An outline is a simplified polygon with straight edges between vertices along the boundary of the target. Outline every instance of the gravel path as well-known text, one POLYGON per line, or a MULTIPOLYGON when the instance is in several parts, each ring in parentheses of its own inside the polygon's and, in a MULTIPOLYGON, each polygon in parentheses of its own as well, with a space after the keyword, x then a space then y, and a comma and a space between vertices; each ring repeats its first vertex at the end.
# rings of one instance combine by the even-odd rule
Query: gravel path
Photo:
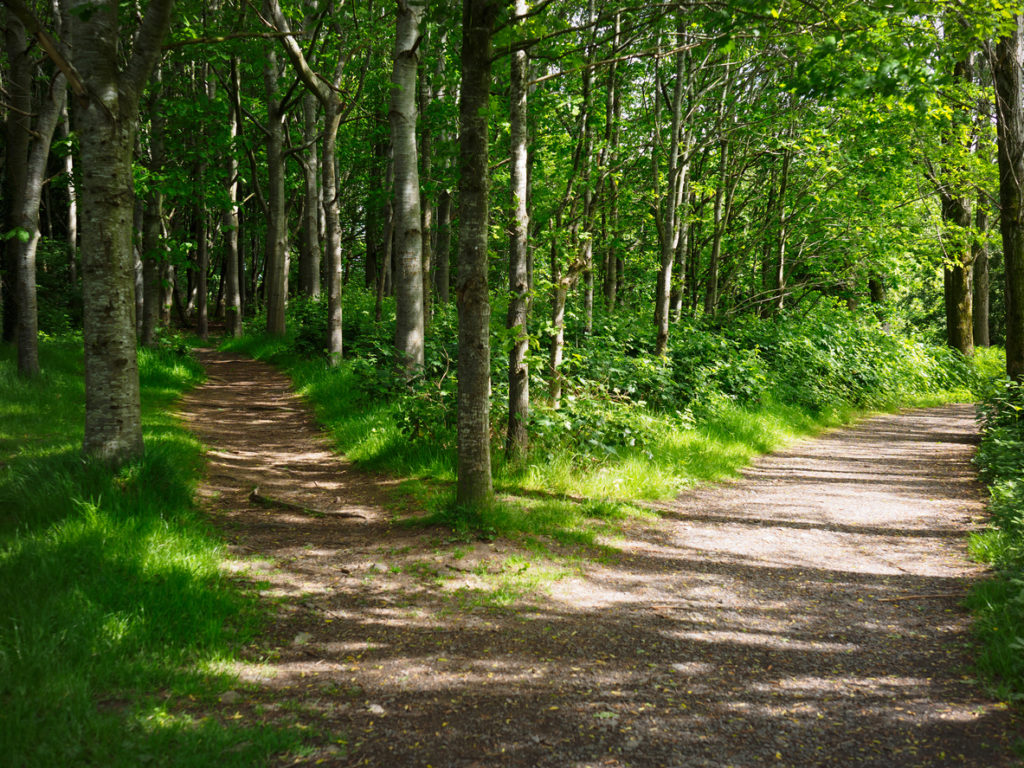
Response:
POLYGON ((969 464, 976 440, 970 405, 881 416, 759 460, 738 482, 698 490, 660 507, 661 521, 636 526, 603 563, 587 559, 548 584, 541 599, 493 609, 495 584, 515 584, 541 567, 519 557, 511 542, 457 544, 438 531, 418 532, 390 526, 396 508, 387 480, 359 472, 331 455, 308 413, 279 374, 253 361, 203 352, 210 380, 185 400, 184 415, 211 449, 208 477, 200 496, 238 555, 231 567, 253 580, 277 607, 275 620, 238 672, 244 685, 201 714, 308 727, 312 753, 281 758, 281 764, 407 766, 716 766, 1007 766, 1017 764, 1007 746, 1023 732, 1020 718, 986 697, 969 678, 968 615, 958 604, 980 571, 965 558, 965 533, 984 519, 983 493, 969 464))

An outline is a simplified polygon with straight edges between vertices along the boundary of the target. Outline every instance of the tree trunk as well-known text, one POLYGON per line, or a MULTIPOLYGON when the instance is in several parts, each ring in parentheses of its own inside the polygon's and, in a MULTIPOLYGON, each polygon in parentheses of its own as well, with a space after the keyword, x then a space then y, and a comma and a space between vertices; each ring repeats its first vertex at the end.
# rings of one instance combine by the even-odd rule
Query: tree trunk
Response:
POLYGON ((944 299, 948 345, 967 356, 973 355, 973 348, 971 264, 971 214, 969 204, 965 198, 939 191, 942 198, 942 215, 944 223, 951 225, 953 246, 951 252, 953 263, 944 266, 944 299))
MULTIPOLYGON (((511 198, 512 208, 509 235, 509 302, 506 326, 513 334, 508 359, 509 393, 509 409, 506 442, 506 454, 511 461, 524 455, 528 446, 529 388, 529 371, 526 359, 529 340, 527 328, 527 304, 529 288, 527 261, 529 223, 528 199, 527 106, 527 54, 523 49, 512 53, 510 87, 511 198)), ((524 16, 528 9, 526 0, 515 0, 514 13, 518 17, 524 16)))
MULTIPOLYGON (((224 274, 225 325, 226 333, 233 338, 239 338, 243 335, 240 267, 242 263, 239 250, 239 233, 240 221, 238 199, 238 183, 239 163, 234 151, 229 151, 227 158, 227 191, 228 203, 223 216, 223 225, 225 233, 224 274)), ((239 56, 231 56, 230 78, 229 137, 233 148, 240 133, 241 115, 239 102, 240 92, 239 56)))
MULTIPOLYGON (((58 74, 41 99, 29 99, 34 120, 13 119, 13 131, 29 129, 28 140, 24 143, 20 137, 14 137, 17 150, 24 149, 25 155, 16 157, 10 152, 7 160, 21 164, 19 169, 7 169, 15 178, 23 180, 24 187, 12 202, 20 206, 13 211, 12 222, 23 235, 8 240, 8 247, 12 249, 15 261, 17 323, 17 349, 18 373, 27 379, 39 374, 37 293, 36 286, 36 256, 40 239, 39 220, 40 206, 52 138, 64 108, 66 92, 66 82, 63 74, 58 74)), ((23 29, 17 36, 24 42, 25 37, 23 29)), ((12 17, 8 23, 18 24, 12 17)))
POLYGON ((721 249, 725 226, 723 213, 729 145, 727 140, 721 139, 720 144, 719 168, 718 181, 715 191, 713 211, 713 221, 712 244, 705 290, 704 314, 712 316, 716 313, 719 299, 719 278, 721 255, 721 249))
POLYGON ((593 330, 594 273, 593 267, 594 229, 593 120, 594 103, 593 92, 593 67, 596 56, 596 45, 594 41, 597 35, 596 21, 597 17, 595 0, 588 0, 588 23, 591 27, 583 78, 582 89, 584 117, 583 126, 583 176, 584 190, 583 213, 583 242, 584 322, 584 335, 590 335, 593 330))
MULTIPOLYGON (((665 191, 661 191, 660 177, 661 173, 656 152, 652 152, 652 174, 657 202, 655 214, 660 248, 660 265, 657 277, 655 300, 656 355, 663 355, 667 349, 669 330, 672 268, 682 223, 680 213, 682 194, 688 169, 688 147, 682 149, 682 106, 686 58, 686 52, 680 49, 675 56, 675 81, 671 111, 668 151, 668 167, 665 191)), ((657 131, 660 126, 660 87, 655 103, 657 131)), ((681 34, 684 22, 680 11, 677 27, 681 34)))
POLYGON ((112 1, 98 4, 93 0, 67 0, 71 18, 75 69, 82 75, 91 98, 75 110, 82 168, 81 173, 83 308, 86 398, 84 452, 116 466, 143 453, 132 281, 133 255, 131 246, 133 202, 132 160, 140 94, 159 57, 161 40, 169 25, 172 0, 151 0, 137 32, 133 51, 124 71, 119 71, 118 4, 112 1))
MULTIPOLYGON (((606 308, 610 311, 615 308, 617 297, 617 262, 619 258, 618 237, 618 174, 608 173, 606 177, 608 208, 606 215, 607 228, 604 232, 604 259, 603 290, 606 308)), ((621 116, 617 57, 620 45, 621 33, 621 14, 615 13, 614 34, 612 42, 612 62, 609 67, 606 106, 605 139, 608 167, 614 166, 618 160, 619 128, 621 116)))
POLYGON ((304 203, 302 219, 299 270, 299 293, 315 299, 319 297, 321 292, 320 275, 321 264, 320 227, 320 203, 321 199, 319 178, 320 170, 319 151, 315 140, 319 129, 316 112, 317 102, 315 94, 307 93, 302 100, 303 124, 304 128, 303 139, 309 146, 307 156, 302 164, 304 185, 304 203))
POLYGON ((990 305, 990 283, 988 249, 984 237, 989 227, 988 214, 979 196, 975 219, 977 235, 974 239, 972 247, 973 277, 973 340, 976 347, 990 347, 990 329, 989 325, 990 305))
POLYGON ((434 250, 434 269, 433 278, 438 301, 443 304, 448 304, 450 299, 449 295, 451 252, 451 219, 452 197, 450 191, 442 188, 438 196, 436 246, 434 250))
POLYGON ((459 250, 456 296, 458 309, 457 486, 456 503, 464 508, 477 508, 489 504, 493 497, 490 454, 489 394, 490 384, 490 347, 489 340, 490 310, 488 287, 488 113, 491 79, 491 39, 499 3, 494 0, 463 0, 463 39, 461 55, 460 148, 459 200, 460 204, 459 250))
POLYGON ((419 27, 425 6, 405 0, 398 0, 391 99, 389 114, 393 149, 394 179, 395 265, 396 327, 395 343, 407 376, 423 368, 424 360, 424 326, 422 252, 423 238, 421 217, 416 130, 417 123, 416 94, 420 36, 419 27))
POLYGON ((1003 244, 1005 268, 1006 341, 1007 373, 1016 382, 1024 378, 1024 14, 1017 14, 1013 31, 999 40, 992 68, 996 88, 999 174, 1000 172, 1000 226, 1003 244))
MULTIPOLYGON (((143 213, 142 236, 143 282, 143 307, 140 340, 144 346, 151 347, 155 345, 155 333, 160 321, 164 254, 162 233, 163 219, 163 196, 158 178, 165 162, 164 121, 158 108, 159 96, 158 89, 152 96, 150 108, 150 124, 149 171, 151 179, 143 213)), ((161 81, 161 73, 158 67, 153 78, 158 85, 161 81)))
MULTIPOLYGON (((287 266, 287 232, 284 155, 284 117, 281 99, 277 92, 278 86, 278 67, 275 49, 272 42, 267 48, 263 73, 267 105, 266 146, 268 178, 268 213, 266 227, 264 279, 267 317, 267 333, 272 336, 283 336, 286 332, 287 266)), ((267 17, 273 16, 272 0, 264 0, 264 12, 267 17)))
MULTIPOLYGON (((4 85, 8 93, 3 96, 8 105, 6 116, 4 179, 4 198, 6 205, 6 219, 4 229, 7 233, 18 228, 27 184, 27 163, 31 133, 32 99, 32 56, 27 44, 25 28, 13 13, 6 12, 5 42, 8 64, 8 79, 4 85)), ((23 248, 17 237, 3 241, 3 265, 2 298, 3 308, 2 337, 4 342, 16 342, 18 338, 18 266, 23 248)))

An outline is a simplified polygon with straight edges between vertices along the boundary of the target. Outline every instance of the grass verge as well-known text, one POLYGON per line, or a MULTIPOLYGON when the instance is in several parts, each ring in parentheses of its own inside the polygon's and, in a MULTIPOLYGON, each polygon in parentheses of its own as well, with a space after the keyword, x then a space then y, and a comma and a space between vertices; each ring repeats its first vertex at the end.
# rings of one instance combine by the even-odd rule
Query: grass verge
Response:
POLYGON ((222 551, 192 507, 193 484, 201 466, 201 448, 170 412, 174 399, 201 379, 201 370, 192 358, 167 351, 140 351, 140 360, 146 457, 115 473, 80 457, 85 405, 80 338, 45 342, 41 348, 43 376, 30 382, 17 378, 11 348, 0 348, 0 650, 0 762, 21 766, 93 765, 243 766, 296 746, 300 736, 283 729, 250 727, 184 714, 183 701, 213 701, 233 680, 218 670, 252 634, 259 617, 254 603, 220 573, 222 551))
POLYGON ((977 459, 983 480, 988 484, 991 496, 989 527, 971 536, 970 551, 974 558, 991 566, 994 575, 975 586, 969 597, 968 604, 975 614, 974 630, 979 643, 977 655, 979 669, 992 686, 995 696, 1024 705, 1024 385, 1010 382, 1004 377, 993 382, 982 403, 982 440, 977 459))
MULTIPOLYGON (((298 390, 311 404, 340 451, 366 468, 412 479, 400 488, 396 508, 428 510, 416 523, 447 525, 460 535, 504 535, 534 540, 539 537, 570 545, 594 546, 615 536, 624 520, 654 516, 637 502, 670 497, 686 486, 732 478, 756 456, 864 415, 868 409, 842 404, 816 410, 778 401, 768 394, 751 404, 713 393, 685 413, 668 414, 636 403, 598 402, 569 396, 562 409, 536 408, 536 439, 526 459, 508 463, 496 444, 492 454, 497 501, 487 509, 468 511, 454 507, 455 456, 454 404, 441 387, 422 383, 416 390, 398 388, 363 358, 346 359, 334 370, 320 358, 297 353, 294 339, 253 335, 226 341, 222 348, 276 364, 287 372, 298 390)), ((934 405, 971 398, 966 387, 875 400, 874 409, 934 405)))

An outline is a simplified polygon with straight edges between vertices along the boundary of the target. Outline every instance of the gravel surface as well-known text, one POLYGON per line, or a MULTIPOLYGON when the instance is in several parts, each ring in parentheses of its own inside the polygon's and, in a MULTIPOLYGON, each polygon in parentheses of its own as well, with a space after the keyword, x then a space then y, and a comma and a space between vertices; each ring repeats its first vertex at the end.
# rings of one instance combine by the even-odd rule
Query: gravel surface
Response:
POLYGON ((310 732, 310 753, 280 757, 279 764, 403 766, 709 766, 1018 766, 1008 746, 1023 733, 1019 716, 986 696, 970 676, 968 615, 959 603, 981 571, 966 558, 965 535, 984 521, 983 491, 970 464, 976 441, 972 406, 962 405, 880 416, 760 459, 736 482, 695 490, 657 507, 662 519, 634 524, 609 557, 551 561, 538 595, 495 609, 495 589, 546 567, 534 556, 523 559, 513 542, 454 544, 440 531, 413 531, 390 524, 397 511, 392 480, 360 472, 331 454, 313 419, 278 372, 250 360, 203 352, 210 380, 187 398, 182 411, 211 451, 201 498, 236 555, 229 565, 273 605, 275 617, 238 672, 241 683, 216 705, 180 704, 203 715, 300 726, 310 732))

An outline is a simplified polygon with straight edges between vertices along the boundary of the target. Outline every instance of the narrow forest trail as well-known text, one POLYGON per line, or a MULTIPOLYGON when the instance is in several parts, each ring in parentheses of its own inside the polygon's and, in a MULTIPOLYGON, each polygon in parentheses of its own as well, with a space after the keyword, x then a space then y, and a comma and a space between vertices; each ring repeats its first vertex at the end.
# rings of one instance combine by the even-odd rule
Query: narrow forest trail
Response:
POLYGON ((210 379, 183 402, 183 414, 211 450, 202 501, 238 555, 231 566, 261 584, 261 594, 278 601, 275 619, 238 673, 245 684, 202 714, 309 726, 317 749, 292 764, 403 766, 797 766, 970 766, 992 768, 1017 764, 1007 747, 1022 731, 1021 720, 987 697, 969 680, 968 615, 958 604, 980 571, 965 558, 965 532, 983 516, 983 493, 969 464, 976 440, 970 406, 954 406, 877 417, 759 460, 739 482, 701 489, 662 506, 662 521, 636 525, 611 559, 574 566, 539 599, 502 609, 480 607, 489 585, 518 566, 509 543, 452 544, 436 531, 412 531, 391 525, 387 480, 362 473, 331 456, 310 415, 278 372, 250 360, 201 351, 210 379), (266 498, 296 504, 294 509, 252 500, 253 486, 266 498))

